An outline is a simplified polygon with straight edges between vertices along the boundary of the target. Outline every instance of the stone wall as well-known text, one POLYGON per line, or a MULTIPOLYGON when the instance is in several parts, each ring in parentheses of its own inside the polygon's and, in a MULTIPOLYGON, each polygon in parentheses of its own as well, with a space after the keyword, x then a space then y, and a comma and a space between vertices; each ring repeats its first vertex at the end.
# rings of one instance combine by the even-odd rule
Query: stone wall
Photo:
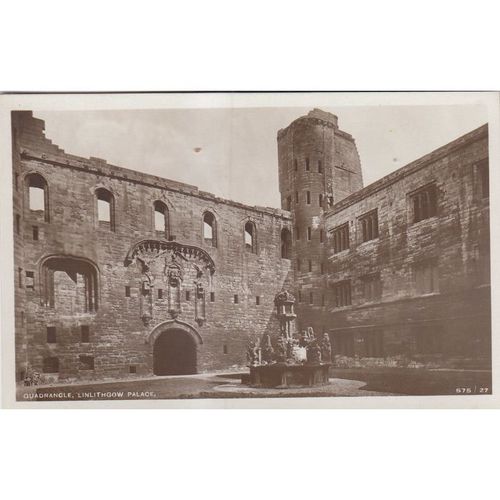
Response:
POLYGON ((491 344, 489 265, 489 198, 482 181, 487 172, 488 146, 487 126, 483 126, 363 189, 337 203, 326 217, 329 253, 328 274, 328 306, 323 321, 331 336, 334 350, 343 364, 373 363, 378 364, 412 363, 444 366, 488 366, 491 361, 491 344), (424 186, 435 186, 436 214, 414 223, 414 195, 424 186), (374 210, 378 211, 378 237, 363 242, 360 216, 374 210), (349 225, 349 249, 335 253, 332 236, 335 229, 345 223, 349 225), (349 280, 351 287, 351 305, 337 307, 335 295, 335 285, 349 280), (376 291, 365 284, 368 279, 379 280, 376 291))
POLYGON ((22 377, 28 363, 38 371, 43 371, 44 358, 58 357, 60 372, 51 376, 63 379, 116 377, 130 374, 151 375, 153 367, 153 330, 157 334, 163 324, 184 330, 193 338, 197 347, 197 371, 204 371, 244 365, 248 336, 277 331, 273 300, 275 295, 290 283, 290 260, 281 258, 280 241, 282 228, 291 226, 290 214, 283 210, 248 206, 215 197, 192 186, 113 166, 100 159, 84 159, 67 154, 44 137, 44 124, 29 112, 13 112, 14 219, 19 222, 15 234, 16 303, 16 345, 18 378, 22 377), (46 211, 34 211, 29 208, 28 182, 32 173, 40 174, 46 182, 46 211), (144 248, 128 263, 125 259, 135 245, 144 240, 169 242, 158 250, 149 272, 137 255, 144 257, 144 248), (97 188, 104 188, 113 194, 114 201, 114 223, 99 222, 96 194, 97 188), (176 298, 180 302, 177 310, 166 303, 171 290, 165 268, 179 264, 183 273, 176 298), (168 207, 169 230, 167 235, 155 231, 153 202, 160 200, 168 207), (216 219, 217 247, 204 240, 202 215, 209 210, 216 219), (255 223, 256 253, 246 250, 243 227, 247 221, 255 223), (90 289, 88 300, 92 300, 92 286, 98 288, 97 311, 82 308, 81 298, 90 289), (56 342, 47 342, 47 327, 56 327, 56 342), (94 370, 82 363, 81 355, 94 357, 94 370), (71 267, 87 269, 82 275, 67 269, 69 258, 71 267), (148 275, 154 273, 152 286, 148 289, 144 282, 148 275), (55 287, 55 307, 50 305, 51 287, 55 287), (84 327, 89 329, 89 341, 82 342, 84 327), (205 266, 211 258, 215 269, 213 273, 205 266), (94 268, 97 277, 85 279, 84 274, 92 275, 94 268), (34 239, 33 227, 38 227, 38 239, 34 239))

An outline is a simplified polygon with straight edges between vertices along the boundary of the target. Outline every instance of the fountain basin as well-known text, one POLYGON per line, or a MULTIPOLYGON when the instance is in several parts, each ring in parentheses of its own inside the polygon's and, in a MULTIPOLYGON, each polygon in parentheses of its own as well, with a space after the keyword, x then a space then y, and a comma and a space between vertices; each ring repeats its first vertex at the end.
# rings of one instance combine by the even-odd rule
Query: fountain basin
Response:
POLYGON ((250 374, 242 377, 242 382, 253 387, 267 387, 272 388, 295 387, 308 387, 329 384, 329 369, 332 363, 308 363, 302 364, 280 363, 274 363, 268 365, 250 366, 250 374))

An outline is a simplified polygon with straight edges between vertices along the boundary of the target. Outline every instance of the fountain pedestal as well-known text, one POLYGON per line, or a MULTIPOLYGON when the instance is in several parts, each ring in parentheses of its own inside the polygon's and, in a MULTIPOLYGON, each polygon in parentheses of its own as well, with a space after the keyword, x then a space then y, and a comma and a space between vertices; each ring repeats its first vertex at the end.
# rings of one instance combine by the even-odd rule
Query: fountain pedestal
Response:
POLYGON ((329 369, 332 363, 315 363, 299 364, 281 363, 277 362, 269 365, 254 366, 250 366, 250 376, 241 381, 253 387, 263 387, 276 388, 314 386, 329 384, 329 369))

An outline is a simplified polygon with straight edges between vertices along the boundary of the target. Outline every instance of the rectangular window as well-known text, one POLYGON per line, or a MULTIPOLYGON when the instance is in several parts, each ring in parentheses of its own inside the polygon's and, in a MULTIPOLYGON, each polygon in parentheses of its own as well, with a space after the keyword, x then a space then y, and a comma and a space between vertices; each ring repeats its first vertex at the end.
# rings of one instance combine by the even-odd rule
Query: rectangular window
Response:
POLYGON ((33 232, 33 239, 34 241, 38 241, 39 239, 39 228, 37 226, 33 226, 32 228, 33 232))
POLYGON ((322 294, 321 299, 321 305, 324 306, 325 306, 325 296, 326 295, 322 294))
POLYGON ((324 274, 324 264, 322 261, 320 264, 320 273, 323 274, 324 274))
POLYGON ((334 290, 334 297, 335 307, 342 307, 351 305, 351 286, 350 279, 342 282, 336 283, 333 288, 334 290))
POLYGON ((48 326, 47 329, 47 343, 55 343, 57 342, 56 337, 56 328, 53 326, 48 326))
POLYGON ((186 301, 190 301, 190 291, 186 291, 185 294, 185 299, 186 301))
POLYGON ((338 253, 345 250, 349 248, 349 227, 348 223, 346 223, 340 226, 333 230, 333 241, 334 253, 338 253))
POLYGON ((305 161, 305 169, 306 171, 310 171, 310 163, 309 158, 306 158, 305 161))
POLYGON ((19 288, 22 288, 23 286, 22 272, 22 268, 18 268, 18 284, 19 288))
POLYGON ((354 356, 354 340, 352 332, 339 332, 334 335, 333 347, 332 351, 336 354, 339 354, 343 356, 352 357, 354 356))
POLYGON ((442 325, 438 324, 433 324, 429 325, 425 325, 415 326, 413 329, 413 334, 416 340, 416 349, 418 354, 438 354, 442 352, 442 325))
POLYGON ((293 197, 289 196, 287 198, 287 204, 286 202, 287 210, 290 211, 291 211, 292 205, 292 198, 293 197))
POLYGON ((478 165, 479 180, 480 188, 480 194, 482 198, 489 198, 489 168, 488 163, 489 162, 485 161, 478 165))
POLYGON ((223 347, 223 354, 228 354, 228 348, 227 344, 224 344, 223 347))
POLYGON ((324 230, 322 229, 320 229, 320 243, 323 243, 324 241, 324 230))
POLYGON ((302 300, 302 294, 300 289, 298 292, 298 300, 301 304, 302 300))
POLYGON ((157 291, 157 295, 158 299, 163 299, 163 289, 158 289, 157 291))
POLYGON ((130 286, 125 286, 125 295, 126 297, 130 297, 130 290, 131 290, 130 286))
POLYGON ((235 294, 234 297, 234 304, 238 304, 239 302, 239 298, 237 294, 235 294))
POLYGON ((376 301, 380 300, 382 293, 382 284, 379 273, 375 273, 367 275, 361 277, 362 291, 362 296, 364 301, 367 302, 376 301))
POLYGON ((80 355, 79 358, 79 370, 94 370, 94 357, 92 356, 84 355, 80 355))
POLYGON ((384 345, 383 332, 379 330, 375 330, 367 332, 363 334, 364 353, 365 357, 377 357, 379 358, 384 357, 384 345))
POLYGON ((295 230, 296 240, 299 240, 300 238, 300 233, 298 225, 297 227, 296 225, 295 230))
POLYGON ((34 278, 34 272, 30 271, 26 271, 26 281, 25 285, 26 289, 34 290, 35 285, 34 278))
POLYGON ((310 292, 309 297, 309 304, 312 305, 313 305, 314 301, 313 300, 313 292, 310 292))
POLYGON ((297 171, 298 169, 298 163, 297 159, 294 159, 294 170, 297 171))
POLYGON ((299 202, 299 194, 297 190, 295 193, 295 203, 298 204, 299 202))
POLYGON ((297 271, 300 271, 301 269, 301 259, 297 258, 297 271))
POLYGON ((88 325, 81 325, 81 342, 84 343, 89 343, 90 341, 90 329, 88 325))
POLYGON ((256 296, 256 305, 260 305, 260 296, 256 296))
POLYGON ((322 165, 322 161, 320 160, 318 160, 318 173, 322 173, 323 171, 322 165))
POLYGON ((16 224, 16 233, 19 234, 20 234, 20 222, 21 218, 19 214, 16 214, 15 218, 16 224))
POLYGON ((59 359, 56 357, 45 357, 43 361, 43 372, 46 373, 58 373, 59 371, 59 359))
POLYGON ((373 239, 378 238, 379 234, 378 229, 378 212, 376 209, 358 218, 361 231, 362 243, 373 239))
POLYGON ((323 195, 321 192, 318 196, 318 201, 319 207, 322 207, 323 205, 323 195))
POLYGON ((35 211, 44 211, 45 207, 45 191, 43 187, 35 186, 29 186, 29 206, 30 210, 35 211))
POLYGON ((412 218, 414 223, 430 218, 437 215, 437 192, 435 184, 431 184, 422 188, 410 195, 411 204, 413 213, 412 218))
POLYGON ((310 191, 306 191, 306 202, 308 205, 311 204, 311 196, 310 191))
POLYGON ((129 365, 129 373, 131 374, 135 374, 137 373, 137 369, 136 365, 129 365))
POLYGON ((308 260, 308 272, 312 272, 312 260, 308 260))
POLYGON ((430 260, 414 264, 413 272, 415 292, 419 295, 421 295, 439 292, 439 272, 437 262, 434 260, 430 260))
POLYGON ((215 292, 210 292, 210 302, 215 302, 215 292))
POLYGON ((312 232, 311 227, 308 227, 307 230, 307 240, 309 241, 311 240, 312 232))

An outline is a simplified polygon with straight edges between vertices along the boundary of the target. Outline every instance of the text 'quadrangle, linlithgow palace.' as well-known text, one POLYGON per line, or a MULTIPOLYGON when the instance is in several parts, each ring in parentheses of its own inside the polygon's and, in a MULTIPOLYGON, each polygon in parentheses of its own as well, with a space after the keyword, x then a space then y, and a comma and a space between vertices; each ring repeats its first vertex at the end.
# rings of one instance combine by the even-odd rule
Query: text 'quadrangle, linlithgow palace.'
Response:
POLYGON ((255 207, 217 197, 194 186, 110 165, 105 160, 72 156, 45 137, 43 122, 28 111, 12 112, 16 342, 16 377, 21 381, 30 368, 58 380, 96 379, 196 373, 244 367, 248 338, 280 330, 273 298, 284 289, 295 295, 299 329, 330 335, 333 366, 415 366, 465 368, 490 368, 491 358, 488 130, 487 124, 364 187, 361 165, 354 138, 339 128, 337 116, 315 109, 277 133, 278 163, 281 208, 255 207))

